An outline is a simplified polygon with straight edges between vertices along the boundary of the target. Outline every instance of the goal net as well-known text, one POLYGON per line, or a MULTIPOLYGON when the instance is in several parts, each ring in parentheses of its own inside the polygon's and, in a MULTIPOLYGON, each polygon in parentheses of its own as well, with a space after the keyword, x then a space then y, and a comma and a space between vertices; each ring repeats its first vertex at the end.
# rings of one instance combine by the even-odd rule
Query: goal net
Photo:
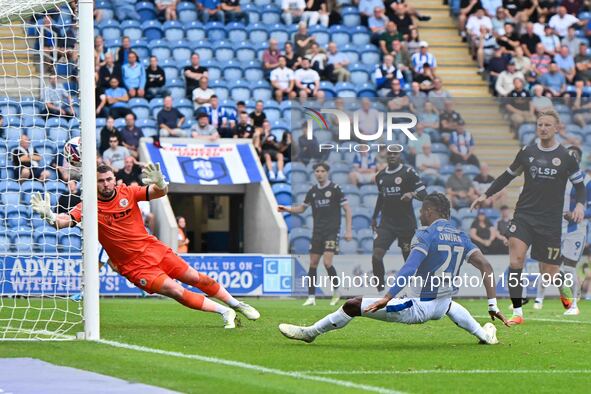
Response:
POLYGON ((49 0, 8 1, 0 0, 0 158, 0 340, 17 339, 71 339, 84 329, 83 301, 75 300, 84 292, 82 248, 82 231, 79 227, 57 230, 32 211, 30 203, 33 193, 49 194, 54 212, 65 212, 80 201, 81 182, 80 171, 73 171, 64 160, 63 147, 70 138, 81 135, 79 63, 79 27, 76 2, 49 0))

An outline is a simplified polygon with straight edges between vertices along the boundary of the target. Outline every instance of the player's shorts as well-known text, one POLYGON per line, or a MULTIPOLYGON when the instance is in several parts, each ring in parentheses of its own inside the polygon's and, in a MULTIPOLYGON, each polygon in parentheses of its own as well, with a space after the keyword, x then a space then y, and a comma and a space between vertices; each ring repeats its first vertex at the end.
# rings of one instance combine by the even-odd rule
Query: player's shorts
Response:
POLYGON ((576 232, 566 233, 562 235, 562 239, 561 252, 563 257, 574 262, 578 262, 582 257, 586 242, 586 231, 574 231, 576 232))
POLYGON ((369 298, 363 297, 361 306, 362 316, 378 320, 389 322, 395 322, 407 324, 420 324, 432 320, 439 320, 448 312, 452 299, 448 297, 426 301, 416 298, 395 298, 389 301, 386 307, 373 313, 365 313, 365 309, 375 302, 380 298, 369 298))
POLYGON ((153 246, 151 246, 137 259, 119 268, 121 275, 125 276, 129 281, 133 283, 139 288, 149 293, 154 293, 159 291, 164 281, 168 277, 175 279, 181 277, 189 268, 188 264, 171 249, 169 247, 162 258, 160 253, 150 253, 153 246))
POLYGON ((403 231, 405 232, 398 231, 387 226, 379 226, 376 231, 376 237, 374 240, 374 249, 380 248, 378 249, 388 250, 391 246, 394 240, 398 239, 398 245, 401 249, 404 255, 410 253, 410 247, 412 239, 414 235, 414 230, 409 232, 403 231))
POLYGON ((310 251, 311 254, 322 254, 326 252, 331 252, 337 254, 339 249, 338 250, 339 242, 339 234, 322 234, 314 233, 311 240, 310 251))
POLYGON ((533 221, 526 220, 522 217, 517 217, 512 219, 507 231, 509 238, 514 237, 521 240, 529 246, 531 245, 531 258, 543 263, 557 265, 561 265, 561 225, 560 223, 555 226, 544 225, 533 221))

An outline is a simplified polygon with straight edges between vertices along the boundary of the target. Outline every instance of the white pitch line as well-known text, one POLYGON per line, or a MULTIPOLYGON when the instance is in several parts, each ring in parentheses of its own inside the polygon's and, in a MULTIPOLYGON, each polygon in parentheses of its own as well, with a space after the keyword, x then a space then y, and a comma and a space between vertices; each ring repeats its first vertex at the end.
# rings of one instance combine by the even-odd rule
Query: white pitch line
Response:
MULTIPOLYGON (((525 322, 530 321, 551 322, 555 323, 576 324, 585 324, 590 325, 591 321, 569 320, 567 316, 563 319, 544 318, 540 318, 530 317, 526 315, 525 318, 525 322)), ((479 315, 475 315, 472 317, 479 318, 489 318, 490 320, 490 316, 479 315)))
POLYGON ((407 371, 377 370, 358 370, 340 371, 336 370, 316 371, 300 371, 298 372, 306 374, 329 375, 404 375, 427 374, 591 374, 591 369, 581 370, 554 370, 548 369, 550 370, 411 370, 407 371))
POLYGON ((212 357, 169 351, 107 340, 100 340, 96 342, 118 348, 173 357, 195 360, 207 363, 246 369, 273 375, 289 377, 297 379, 320 382, 348 388, 384 394, 399 394, 401 392, 381 387, 361 384, 319 376, 314 376, 307 373, 292 371, 286 371, 243 362, 212 357))

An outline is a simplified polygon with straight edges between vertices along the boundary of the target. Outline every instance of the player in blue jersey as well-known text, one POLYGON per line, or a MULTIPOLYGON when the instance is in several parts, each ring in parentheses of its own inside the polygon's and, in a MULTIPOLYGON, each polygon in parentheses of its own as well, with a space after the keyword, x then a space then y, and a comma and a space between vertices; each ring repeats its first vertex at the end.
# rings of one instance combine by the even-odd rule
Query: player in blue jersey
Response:
MULTIPOLYGON (((580 285, 577 275, 577 271, 576 267, 582 256, 585 248, 587 235, 587 220, 577 223, 572 220, 573 212, 577 203, 575 189, 568 183, 565 192, 563 213, 561 249, 562 263, 563 281, 567 281, 573 286, 567 286, 563 283, 561 292, 571 297, 561 297, 564 307, 568 309, 564 313, 565 316, 579 315, 580 311, 577 305, 577 298, 579 297, 580 285), (568 293, 569 287, 572 294, 568 293)), ((587 192, 587 200, 584 218, 586 219, 591 218, 591 178, 586 174, 583 181, 587 192)), ((534 305, 534 309, 542 310, 544 297, 545 284, 541 277, 537 282, 537 294, 534 305)), ((576 146, 569 146, 568 151, 576 160, 580 164, 582 156, 582 150, 576 146)))
POLYGON ((420 211, 421 225, 426 226, 418 230, 412 242, 410 255, 398 273, 395 284, 383 298, 356 297, 348 300, 341 308, 308 327, 280 323, 279 330, 287 338, 311 342, 318 336, 332 330, 341 328, 348 324, 354 317, 361 316, 389 322, 396 322, 408 324, 417 324, 440 319, 446 314, 455 324, 477 337, 482 344, 497 344, 496 327, 490 322, 482 326, 475 320, 465 308, 451 299, 457 290, 453 285, 452 279, 458 276, 462 265, 466 260, 480 270, 488 299, 488 312, 492 319, 498 318, 507 325, 507 321, 497 308, 494 274, 491 266, 480 251, 465 233, 456 229, 450 221, 450 202, 442 193, 432 193, 425 198, 420 211), (395 298, 405 286, 403 284, 410 284, 411 298, 395 298))

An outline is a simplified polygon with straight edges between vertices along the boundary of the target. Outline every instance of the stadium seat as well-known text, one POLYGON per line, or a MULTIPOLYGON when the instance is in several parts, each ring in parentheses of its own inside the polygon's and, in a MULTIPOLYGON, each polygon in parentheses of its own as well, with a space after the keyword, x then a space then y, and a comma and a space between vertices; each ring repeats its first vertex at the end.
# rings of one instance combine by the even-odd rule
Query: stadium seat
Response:
POLYGON ((198 21, 193 20, 185 23, 184 27, 186 39, 191 42, 195 42, 207 39, 204 26, 198 21))
POLYGON ((117 39, 122 36, 122 32, 118 21, 112 19, 110 20, 105 20, 98 24, 98 28, 100 29, 103 39, 108 40, 117 39))
MULTIPOLYGON (((233 49, 234 51, 234 55, 237 61, 243 62, 247 62, 256 61, 256 49, 251 44, 242 42, 238 44, 234 45, 233 49)), ((259 68, 261 67, 259 64, 259 68)))
POLYGON ((198 18, 198 13, 195 4, 191 2, 184 1, 178 3, 176 8, 178 20, 182 23, 186 23, 189 22, 194 21, 198 18))
POLYGON ((292 201, 291 186, 286 183, 276 183, 272 185, 272 190, 279 205, 291 205, 292 201))
POLYGON ((226 36, 226 31, 222 22, 208 22, 205 26, 206 35, 208 40, 215 42, 225 40, 226 36))
POLYGON ((170 44, 165 40, 156 39, 156 40, 151 41, 149 45, 151 49, 151 55, 157 57, 161 61, 172 58, 172 54, 170 44))
POLYGON ((348 255, 349 254, 356 254, 358 251, 358 243, 356 239, 348 240, 342 239, 339 244, 339 253, 342 254, 348 255))
POLYGON ((355 87, 356 86, 351 83, 347 82, 340 82, 335 85, 335 89, 337 97, 348 98, 355 98, 357 94, 356 91, 355 87))
POLYGON ((373 192, 375 193, 371 193, 361 194, 362 198, 361 202, 363 206, 370 208, 374 208, 376 204, 378 196, 378 192, 373 192))
POLYGON ((311 236, 311 230, 307 228, 295 228, 289 233, 290 241, 290 248, 292 253, 299 254, 304 254, 308 253, 309 249, 310 242, 311 236))
POLYGON ((175 61, 182 61, 186 59, 190 59, 193 52, 189 42, 182 40, 178 40, 170 43, 172 50, 172 56, 175 61))
POLYGON ((242 79, 242 68, 240 63, 230 60, 225 63, 222 73, 223 79, 230 81, 242 79))
POLYGON ((362 229, 369 229, 371 226, 371 221, 372 213, 369 208, 362 207, 358 207, 353 213, 352 224, 353 230, 358 231, 362 229))
POLYGON ((22 231, 18 231, 16 235, 14 236, 13 241, 16 253, 23 254, 33 254, 34 244, 33 238, 31 234, 25 230, 22 231))
POLYGON ((164 36, 161 23, 156 20, 150 20, 142 24, 143 30, 143 36, 147 41, 159 40, 163 38, 164 36))
POLYGON ((238 101, 245 101, 249 99, 251 93, 250 88, 248 83, 240 80, 236 80, 238 81, 233 81, 228 83, 230 92, 230 96, 233 100, 238 101))
POLYGON ((350 33, 349 33, 348 29, 341 25, 334 25, 329 28, 330 40, 336 43, 338 49, 339 48, 350 43, 351 39, 350 33))
POLYGON ((273 4, 269 4, 261 7, 261 22, 266 25, 272 25, 281 23, 281 12, 280 8, 273 4))
MULTIPOLYGON (((137 40, 142 38, 143 31, 139 22, 135 20, 126 20, 121 23, 120 27, 122 31, 122 36, 128 36, 130 40, 137 40)), ((114 37, 117 38, 119 37, 114 37)))
POLYGON ((361 23, 360 14, 358 8, 354 7, 345 7, 341 9, 341 14, 343 25, 348 27, 352 27, 359 26, 361 23))
POLYGON ((70 139, 70 135, 68 129, 61 127, 54 127, 49 129, 49 131, 48 135, 51 140, 58 143, 58 144, 62 144, 69 140, 70 139))
POLYGON ((224 27, 226 28, 228 40, 233 43, 242 43, 248 40, 248 35, 245 24, 238 22, 233 22, 224 27))
POLYGON ((321 81, 320 84, 320 89, 325 93, 325 97, 328 98, 332 98, 336 97, 336 92, 333 84, 329 81, 321 81))
POLYGON ((264 75, 261 64, 256 60, 254 60, 243 64, 244 76, 245 79, 250 82, 254 82, 261 81, 264 77, 264 75))
POLYGON ((376 47, 370 44, 368 44, 359 49, 359 53, 362 53, 361 60, 363 64, 368 65, 375 65, 380 63, 381 56, 380 53, 376 47))
POLYGON ((376 89, 375 91, 375 86, 373 83, 365 82, 367 83, 358 84, 356 87, 356 93, 358 97, 364 97, 373 98, 377 96, 376 89))
POLYGON ((311 26, 308 30, 309 35, 312 36, 312 35, 316 37, 316 43, 321 47, 326 47, 326 46, 330 41, 330 35, 327 29, 324 27, 320 25, 314 25, 316 26, 311 26))
POLYGON ((282 48, 286 42, 290 41, 290 35, 288 29, 287 31, 287 26, 280 24, 275 24, 269 28, 269 32, 271 37, 272 37, 278 41, 278 45, 282 48))
POLYGON ((150 50, 149 49, 146 41, 142 39, 138 40, 132 41, 132 47, 140 59, 145 59, 149 58, 150 54, 150 50))
POLYGON ((184 29, 182 23, 178 21, 166 21, 162 26, 162 28, 164 33, 164 37, 169 41, 176 41, 184 39, 184 29))
POLYGON ((253 82, 251 86, 251 95, 254 100, 262 100, 265 102, 269 100, 273 97, 272 87, 271 87, 270 83, 265 80, 258 80, 260 81, 253 82))
POLYGON ((198 53, 201 61, 205 61, 210 60, 214 58, 214 52, 211 43, 205 40, 200 40, 202 41, 197 41, 193 46, 193 48, 194 52, 198 53))
POLYGON ((363 46, 369 44, 371 38, 371 34, 368 28, 364 26, 357 25, 349 30, 351 37, 351 43, 356 46, 363 46))
POLYGON ((351 83, 356 84, 356 85, 361 84, 368 83, 371 79, 370 73, 368 72, 367 68, 362 65, 358 64, 354 64, 349 67, 349 70, 351 74, 351 83))
POLYGON ((210 80, 209 87, 215 90, 216 94, 218 97, 220 101, 229 99, 230 97, 230 90, 227 82, 222 80, 210 80))
MULTIPOLYGON (((34 97, 23 96, 20 101, 20 114, 24 116, 24 120, 27 120, 34 116, 41 116, 43 113, 42 108, 43 110, 43 105, 34 97)), ((22 125, 25 126, 27 125, 22 125)))
POLYGON ((291 215, 289 214, 284 217, 290 231, 293 229, 302 227, 305 223, 305 219, 301 216, 296 214, 291 215))
POLYGON ((215 59, 220 62, 226 62, 232 60, 234 57, 234 50, 232 46, 229 42, 225 41, 221 41, 215 44, 215 59))
POLYGON ((0 229, 0 253, 7 253, 11 250, 12 242, 10 238, 5 232, 0 229))
POLYGON ((261 21, 261 17, 260 12, 256 5, 252 4, 241 4, 241 7, 242 11, 247 13, 249 17, 249 24, 253 24, 258 23, 261 21))
POLYGON ((148 22, 153 20, 156 19, 156 12, 155 7, 153 3, 146 1, 141 2, 137 3, 135 8, 138 13, 140 16, 141 22, 148 22))
MULTIPOLYGON (((341 45, 339 48, 339 52, 340 52, 346 55, 350 63, 353 64, 359 63, 360 59, 360 52, 358 51, 356 46, 347 44, 345 45, 341 45)), ((373 63, 376 64, 378 63, 373 63)))
POLYGON ((250 42, 255 44, 260 43, 266 43, 269 38, 269 32, 265 26, 261 24, 256 23, 249 25, 248 31, 248 37, 250 42))

